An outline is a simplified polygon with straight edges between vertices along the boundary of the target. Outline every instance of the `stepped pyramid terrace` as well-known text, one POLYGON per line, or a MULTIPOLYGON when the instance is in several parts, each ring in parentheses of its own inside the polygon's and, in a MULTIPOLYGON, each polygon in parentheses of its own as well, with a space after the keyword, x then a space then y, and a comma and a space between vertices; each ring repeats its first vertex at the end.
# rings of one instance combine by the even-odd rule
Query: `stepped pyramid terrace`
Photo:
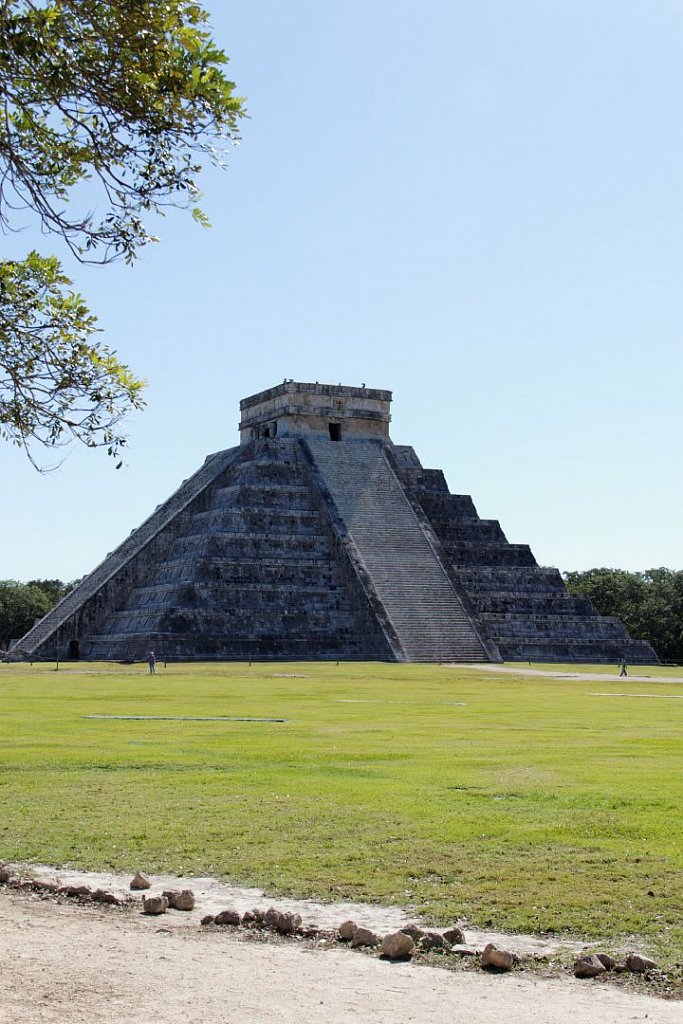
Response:
POLYGON ((287 381, 241 401, 240 445, 215 454, 63 600, 14 646, 14 652, 28 658, 143 659, 151 648, 160 659, 348 659, 420 662, 521 660, 656 663, 656 656, 649 643, 631 640, 619 620, 599 616, 587 599, 569 594, 557 570, 539 566, 527 544, 509 543, 498 521, 480 519, 470 496, 451 494, 441 471, 423 468, 412 447, 394 444, 389 437, 391 391, 287 381))

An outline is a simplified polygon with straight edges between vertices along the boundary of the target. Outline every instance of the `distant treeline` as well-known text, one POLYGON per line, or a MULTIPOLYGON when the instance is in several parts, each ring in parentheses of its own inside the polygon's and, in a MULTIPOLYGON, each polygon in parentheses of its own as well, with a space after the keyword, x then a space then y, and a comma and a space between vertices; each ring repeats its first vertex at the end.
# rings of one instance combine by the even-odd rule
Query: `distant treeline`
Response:
POLYGON ((661 660, 683 663, 683 571, 659 568, 636 572, 605 568, 596 568, 581 572, 568 572, 563 575, 570 592, 587 596, 600 614, 619 617, 633 638, 649 640, 661 660))
POLYGON ((43 617, 54 605, 73 589, 78 581, 65 583, 58 579, 38 579, 24 583, 12 580, 0 581, 0 647, 6 647, 10 640, 20 638, 31 628, 36 620, 43 617))

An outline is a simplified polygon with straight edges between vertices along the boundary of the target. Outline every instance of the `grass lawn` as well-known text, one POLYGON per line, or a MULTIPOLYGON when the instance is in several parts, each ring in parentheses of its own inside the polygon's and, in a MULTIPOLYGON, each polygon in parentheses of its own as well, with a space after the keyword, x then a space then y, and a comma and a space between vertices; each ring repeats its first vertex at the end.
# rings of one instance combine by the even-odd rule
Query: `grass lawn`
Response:
MULTIPOLYGON (((506 930, 568 932, 644 949, 667 965, 680 958, 683 945, 683 746, 683 684, 667 680, 676 670, 645 669, 650 681, 539 678, 440 666, 290 663, 275 665, 160 665, 154 678, 143 667, 96 664, 0 665, 0 858, 87 868, 204 873, 278 893, 411 904, 436 923, 460 918, 506 930), (285 722, 163 720, 162 716, 282 718, 285 722), (119 720, 98 716, 160 716, 159 720, 119 720)), ((554 671, 577 672, 577 666, 548 666, 554 671)))

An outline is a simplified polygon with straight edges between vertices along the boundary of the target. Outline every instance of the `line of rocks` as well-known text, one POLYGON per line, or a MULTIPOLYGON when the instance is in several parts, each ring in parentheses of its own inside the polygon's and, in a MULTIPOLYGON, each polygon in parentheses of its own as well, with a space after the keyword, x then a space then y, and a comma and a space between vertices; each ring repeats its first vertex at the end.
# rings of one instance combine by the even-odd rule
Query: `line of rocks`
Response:
POLYGON ((14 889, 26 890, 49 895, 56 895, 103 904, 122 906, 130 903, 130 899, 122 898, 109 891, 99 888, 94 889, 85 885, 62 885, 57 882, 27 878, 16 875, 10 867, 0 863, 0 883, 14 889))
MULTIPOLYGON (((479 957, 482 968, 495 971, 509 971, 521 960, 516 953, 497 943, 491 941, 481 950, 467 943, 465 933, 459 924, 442 932, 423 929, 419 924, 409 924, 398 930, 381 936, 374 931, 351 920, 344 921, 335 931, 311 925, 303 926, 301 914, 271 908, 267 910, 255 909, 242 913, 231 907, 213 915, 205 915, 201 920, 201 927, 225 927, 267 931, 283 936, 345 943, 351 948, 379 949, 381 956, 389 960, 409 960, 418 952, 433 952, 467 958, 479 957)), ((121 897, 100 888, 94 889, 85 885, 61 885, 56 882, 21 877, 0 860, 0 884, 13 888, 114 906, 130 905, 134 897, 121 897)), ((617 974, 627 972, 654 977, 664 975, 654 960, 632 951, 620 962, 607 953, 581 955, 575 960, 573 970, 574 976, 581 979, 598 977, 609 972, 617 974)), ((168 910, 187 911, 195 910, 196 900, 192 890, 183 889, 142 896, 142 913, 157 917, 168 910)), ((147 891, 153 886, 150 878, 142 872, 137 872, 128 886, 133 891, 147 891)))

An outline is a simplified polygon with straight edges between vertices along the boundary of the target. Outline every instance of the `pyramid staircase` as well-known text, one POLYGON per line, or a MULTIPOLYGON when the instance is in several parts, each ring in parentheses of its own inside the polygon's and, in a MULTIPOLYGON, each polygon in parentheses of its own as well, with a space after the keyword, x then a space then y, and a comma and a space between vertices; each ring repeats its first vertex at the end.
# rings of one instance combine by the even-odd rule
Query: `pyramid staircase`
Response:
POLYGON ((461 601, 384 454, 384 445, 377 441, 352 439, 336 442, 323 438, 302 440, 332 500, 397 638, 401 657, 408 661, 488 661, 489 657, 481 637, 461 601))

